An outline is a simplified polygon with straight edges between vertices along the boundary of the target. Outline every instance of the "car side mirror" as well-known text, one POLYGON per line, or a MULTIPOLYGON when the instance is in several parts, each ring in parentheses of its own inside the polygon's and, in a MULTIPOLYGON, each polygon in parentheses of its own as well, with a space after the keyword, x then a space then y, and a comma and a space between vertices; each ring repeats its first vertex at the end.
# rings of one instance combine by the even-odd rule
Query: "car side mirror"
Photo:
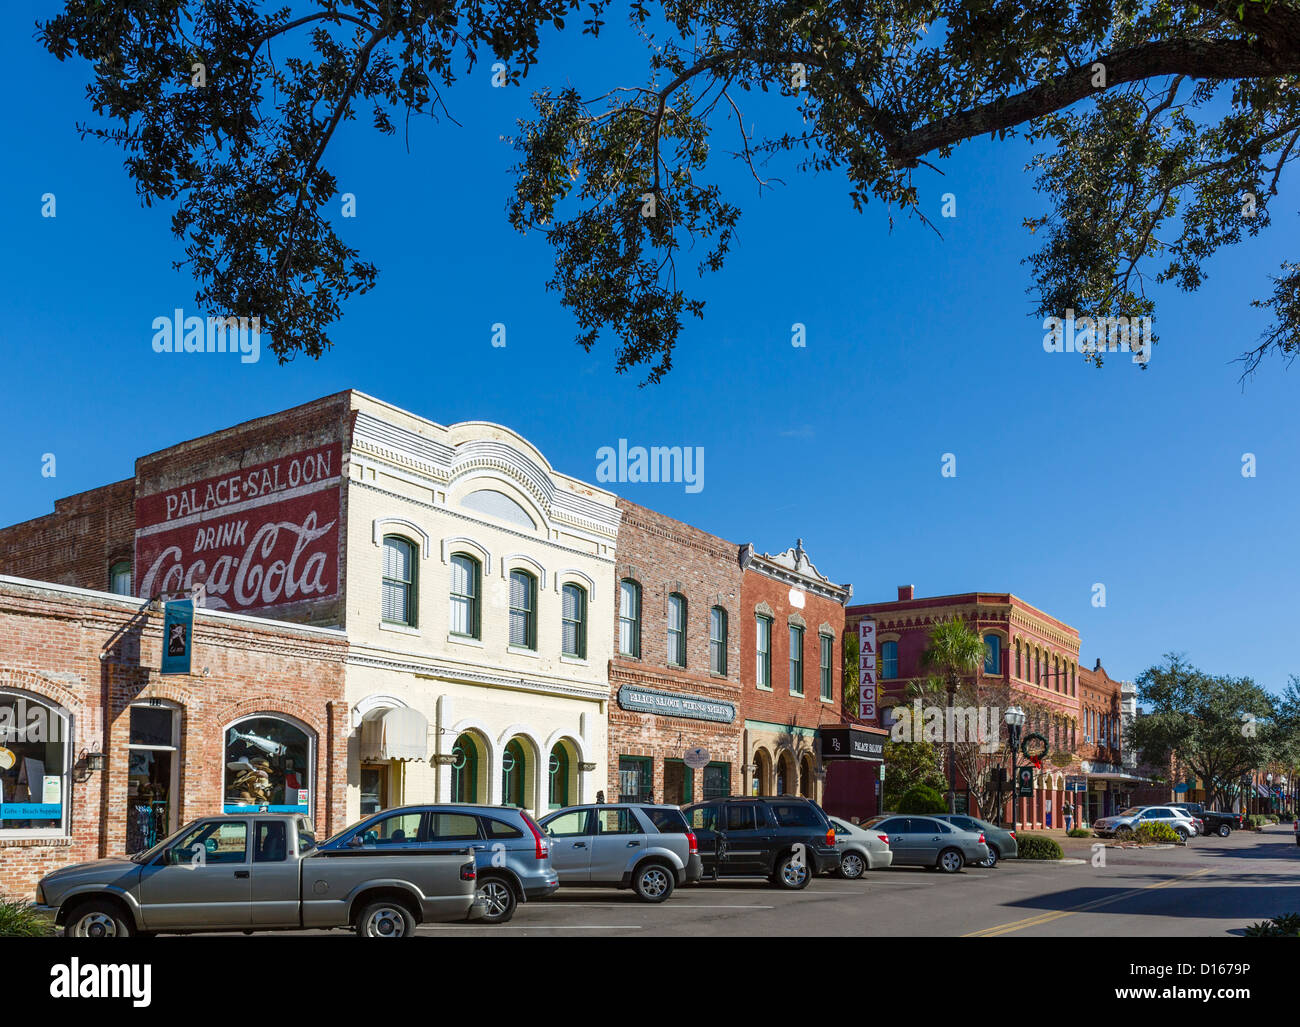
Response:
POLYGON ((352 836, 346 844, 350 848, 362 848, 364 844, 363 840, 360 834, 357 834, 352 836))

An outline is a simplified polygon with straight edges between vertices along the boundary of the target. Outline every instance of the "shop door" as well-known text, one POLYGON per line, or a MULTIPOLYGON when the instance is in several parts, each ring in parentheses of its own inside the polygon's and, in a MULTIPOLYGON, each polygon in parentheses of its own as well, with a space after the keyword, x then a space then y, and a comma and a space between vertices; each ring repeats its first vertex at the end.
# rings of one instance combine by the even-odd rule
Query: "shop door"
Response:
POLYGON ((389 808, 389 765, 385 763, 362 764, 360 776, 360 813, 363 818, 389 808))
POLYGON ((177 710, 167 706, 135 705, 129 709, 129 728, 126 818, 126 853, 131 854, 143 851, 171 833, 174 827, 174 809, 177 786, 177 710))
POLYGON ((663 802, 670 805, 686 805, 693 800, 693 772, 681 760, 664 760, 664 791, 663 802))

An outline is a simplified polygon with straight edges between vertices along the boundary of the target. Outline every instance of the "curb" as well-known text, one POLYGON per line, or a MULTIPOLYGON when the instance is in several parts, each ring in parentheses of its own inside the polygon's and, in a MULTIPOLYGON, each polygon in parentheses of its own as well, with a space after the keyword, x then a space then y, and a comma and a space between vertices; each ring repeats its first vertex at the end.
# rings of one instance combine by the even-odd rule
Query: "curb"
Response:
POLYGON ((1025 859, 1017 858, 1015 862, 1019 865, 1043 865, 1054 866, 1077 865, 1085 865, 1088 861, 1084 859, 1072 858, 1064 858, 1057 860, 1043 860, 1025 859))

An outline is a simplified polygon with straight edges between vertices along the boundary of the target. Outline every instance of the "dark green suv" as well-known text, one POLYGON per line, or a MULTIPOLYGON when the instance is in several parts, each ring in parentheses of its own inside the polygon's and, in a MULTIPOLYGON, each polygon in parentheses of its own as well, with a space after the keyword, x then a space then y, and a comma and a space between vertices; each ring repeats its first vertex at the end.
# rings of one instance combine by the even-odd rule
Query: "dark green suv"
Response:
POLYGON ((797 890, 806 887, 813 875, 838 871, 841 856, 835 846, 835 833, 825 813, 809 798, 789 797, 735 797, 711 799, 683 808, 698 841, 704 881, 728 877, 763 877, 776 887, 797 890))

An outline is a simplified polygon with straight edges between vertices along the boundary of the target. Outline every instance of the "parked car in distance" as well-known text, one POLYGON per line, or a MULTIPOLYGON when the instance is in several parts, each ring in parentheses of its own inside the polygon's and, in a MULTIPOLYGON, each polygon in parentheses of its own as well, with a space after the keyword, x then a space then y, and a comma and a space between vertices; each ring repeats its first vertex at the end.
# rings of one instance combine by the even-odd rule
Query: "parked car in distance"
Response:
POLYGON ((644 902, 665 902, 677 885, 688 882, 692 873, 697 881, 702 870, 696 839, 680 809, 674 806, 619 803, 605 805, 568 807, 549 814, 539 822, 551 842, 551 858, 562 886, 589 885, 631 888, 644 902))
POLYGON ((764 877, 775 887, 797 890, 806 887, 815 874, 837 872, 841 858, 836 846, 836 833, 825 813, 810 799, 784 796, 780 797, 735 797, 710 799, 683 808, 697 837, 705 881, 733 877, 764 877))
POLYGON ((936 814, 935 818, 972 833, 983 834, 985 842, 989 850, 989 857, 978 865, 985 868, 994 868, 1000 860, 1018 858, 1018 844, 1014 830, 996 825, 988 821, 963 814, 936 814))
POLYGON ((1197 835, 1196 824, 1184 810, 1163 806, 1139 806, 1131 807, 1117 814, 1095 820, 1092 825, 1094 832, 1101 837, 1131 838, 1140 825, 1151 823, 1164 823, 1186 840, 1197 835))
POLYGON ((559 877, 550 859, 550 846, 544 832, 526 811, 509 806, 450 803, 409 805, 381 811, 348 828, 321 844, 320 851, 327 854, 344 848, 366 850, 376 844, 375 838, 401 836, 407 848, 432 853, 469 849, 475 857, 478 891, 484 901, 482 920, 487 923, 505 923, 513 917, 519 903, 546 896, 560 888, 559 877))
POLYGON ((162 932, 243 931, 352 927, 363 937, 409 937, 418 923, 462 920, 482 915, 483 899, 476 894, 476 865, 468 846, 440 853, 414 848, 398 824, 378 823, 372 839, 326 852, 316 846, 311 823, 300 814, 263 814, 210 816, 192 822, 150 848, 131 857, 107 858, 61 868, 45 876, 37 886, 36 903, 70 937, 121 937, 162 932))
POLYGON ((868 870, 884 869, 891 865, 893 858, 886 835, 870 831, 835 818, 830 818, 830 822, 835 831, 836 847, 840 854, 839 876, 846 879, 858 879, 868 870))
POLYGON ((939 820, 934 816, 924 816, 885 814, 867 821, 862 828, 887 835, 895 866, 919 866, 940 869, 947 873, 958 873, 968 864, 979 864, 988 859, 989 851, 983 835, 965 830, 939 820))
POLYGON ((1202 833, 1206 835, 1215 835, 1225 838, 1229 836, 1233 830, 1243 829, 1245 825, 1245 815, 1240 813, 1206 810, 1200 803, 1170 803, 1171 807, 1185 810, 1190 815, 1201 820, 1204 826, 1202 833))

